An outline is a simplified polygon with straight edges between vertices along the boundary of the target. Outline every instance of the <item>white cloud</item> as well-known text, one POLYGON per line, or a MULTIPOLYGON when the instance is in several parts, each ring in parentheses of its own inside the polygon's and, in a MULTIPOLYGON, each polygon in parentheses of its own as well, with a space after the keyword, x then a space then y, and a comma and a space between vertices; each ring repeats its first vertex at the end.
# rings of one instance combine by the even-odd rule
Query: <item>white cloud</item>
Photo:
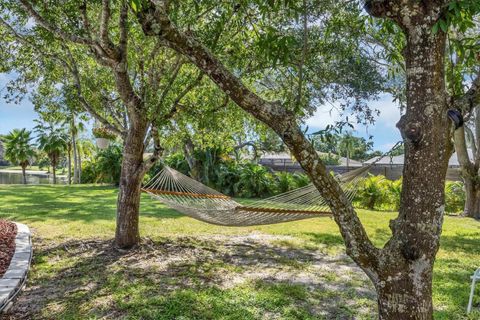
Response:
POLYGON ((376 121, 377 124, 382 124, 386 127, 392 128, 396 128, 396 124, 399 120, 401 115, 400 114, 400 110, 398 104, 392 101, 392 96, 386 94, 379 99, 381 100, 373 101, 369 104, 371 108, 380 110, 380 114, 376 121))
POLYGON ((321 129, 325 128, 328 124, 333 124, 341 119, 341 116, 339 110, 339 104, 335 104, 331 105, 318 107, 314 114, 314 115, 306 120, 306 125, 310 127, 310 128, 321 129))

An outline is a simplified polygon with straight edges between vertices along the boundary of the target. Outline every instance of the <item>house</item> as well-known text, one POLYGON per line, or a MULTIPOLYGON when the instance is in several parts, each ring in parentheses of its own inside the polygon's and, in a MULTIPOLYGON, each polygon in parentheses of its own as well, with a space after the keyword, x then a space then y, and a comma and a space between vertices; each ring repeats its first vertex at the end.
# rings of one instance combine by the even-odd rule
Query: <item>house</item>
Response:
MULTIPOLYGON (((375 157, 364 162, 365 166, 375 162, 374 167, 369 171, 373 174, 378 175, 383 175, 389 179, 395 180, 401 177, 402 175, 404 163, 404 154, 396 156, 390 157, 391 156, 386 156, 379 160, 377 159, 380 157, 375 157)), ((449 159, 447 175, 447 180, 456 181, 461 180, 460 173, 460 164, 456 153, 453 153, 450 159, 449 159)), ((470 159, 473 159, 473 153, 471 149, 468 149, 468 152, 470 159)))
MULTIPOLYGON (((300 165, 292 155, 286 152, 280 152, 276 153, 267 153, 262 156, 259 160, 259 164, 263 165, 275 171, 302 172, 303 170, 300 165)), ((339 159, 340 165, 328 165, 327 167, 337 173, 341 173, 352 170, 361 166, 364 165, 360 162, 352 159, 348 159, 344 157, 340 157, 339 159)), ((318 153, 321 155, 327 155, 324 153, 318 153)))

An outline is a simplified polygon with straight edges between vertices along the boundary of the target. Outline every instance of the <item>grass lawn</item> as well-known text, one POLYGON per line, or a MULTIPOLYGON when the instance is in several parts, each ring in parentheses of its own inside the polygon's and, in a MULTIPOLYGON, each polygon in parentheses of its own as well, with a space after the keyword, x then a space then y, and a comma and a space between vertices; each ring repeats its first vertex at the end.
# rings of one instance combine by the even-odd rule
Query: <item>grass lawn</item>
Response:
MULTIPOLYGON (((116 190, 110 187, 94 186, 0 186, 0 218, 14 220, 28 224, 34 232, 34 260, 27 288, 6 319, 306 319, 375 319, 375 298, 371 284, 357 267, 345 256, 341 238, 336 224, 328 217, 267 226, 236 228, 212 226, 183 216, 146 196, 142 199, 141 218, 142 245, 133 251, 125 252, 112 248, 116 199, 116 190)), ((465 315, 471 275, 480 264, 480 223, 469 219, 446 216, 434 274, 434 299, 436 319, 479 319, 480 313, 476 312, 469 317, 465 315)), ((360 217, 373 241, 380 246, 389 238, 388 223, 396 214, 360 210, 360 217)), ((477 295, 476 304, 480 304, 480 299, 477 295)))

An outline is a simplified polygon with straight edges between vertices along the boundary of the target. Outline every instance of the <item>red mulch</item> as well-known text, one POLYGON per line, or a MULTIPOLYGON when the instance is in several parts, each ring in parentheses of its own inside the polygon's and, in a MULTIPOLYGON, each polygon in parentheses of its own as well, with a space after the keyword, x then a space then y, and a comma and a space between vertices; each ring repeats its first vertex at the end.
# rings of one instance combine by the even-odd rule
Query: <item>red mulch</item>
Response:
POLYGON ((7 221, 0 220, 0 279, 8 268, 12 257, 15 251, 15 239, 17 232, 17 228, 15 224, 7 221))

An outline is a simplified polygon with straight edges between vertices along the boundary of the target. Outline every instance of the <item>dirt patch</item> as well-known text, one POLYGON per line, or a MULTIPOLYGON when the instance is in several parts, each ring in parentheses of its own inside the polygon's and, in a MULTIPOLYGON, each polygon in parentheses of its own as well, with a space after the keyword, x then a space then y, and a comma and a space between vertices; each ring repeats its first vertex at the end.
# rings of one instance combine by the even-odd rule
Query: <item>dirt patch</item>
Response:
POLYGON ((0 220, 0 279, 4 275, 10 264, 11 259, 14 254, 15 250, 15 239, 17 231, 17 228, 15 224, 4 220, 0 220))
MULTIPOLYGON (((249 283, 262 283, 268 285, 285 285, 298 286, 307 292, 307 299, 296 301, 314 317, 346 319, 348 312, 357 312, 361 314, 372 314, 375 297, 373 288, 364 274, 346 256, 329 256, 319 251, 285 247, 275 244, 291 238, 258 234, 247 236, 183 237, 161 241, 143 240, 141 245, 130 251, 115 250, 112 241, 101 240, 71 241, 54 244, 35 239, 36 258, 33 265, 31 277, 25 290, 5 319, 62 319, 64 314, 74 314, 79 318, 121 319, 130 317, 129 311, 119 307, 115 295, 128 290, 132 285, 146 286, 144 299, 153 295, 164 296, 187 289, 200 290, 207 288, 216 288, 220 290, 230 290, 249 283), (356 307, 357 298, 370 301, 364 311, 356 307), (337 315, 337 308, 342 305, 353 305, 346 314, 337 315), (36 270, 39 263, 43 264, 41 269, 46 267, 45 260, 52 272, 43 273, 36 270)), ((276 319, 273 315, 263 319, 276 319)))

